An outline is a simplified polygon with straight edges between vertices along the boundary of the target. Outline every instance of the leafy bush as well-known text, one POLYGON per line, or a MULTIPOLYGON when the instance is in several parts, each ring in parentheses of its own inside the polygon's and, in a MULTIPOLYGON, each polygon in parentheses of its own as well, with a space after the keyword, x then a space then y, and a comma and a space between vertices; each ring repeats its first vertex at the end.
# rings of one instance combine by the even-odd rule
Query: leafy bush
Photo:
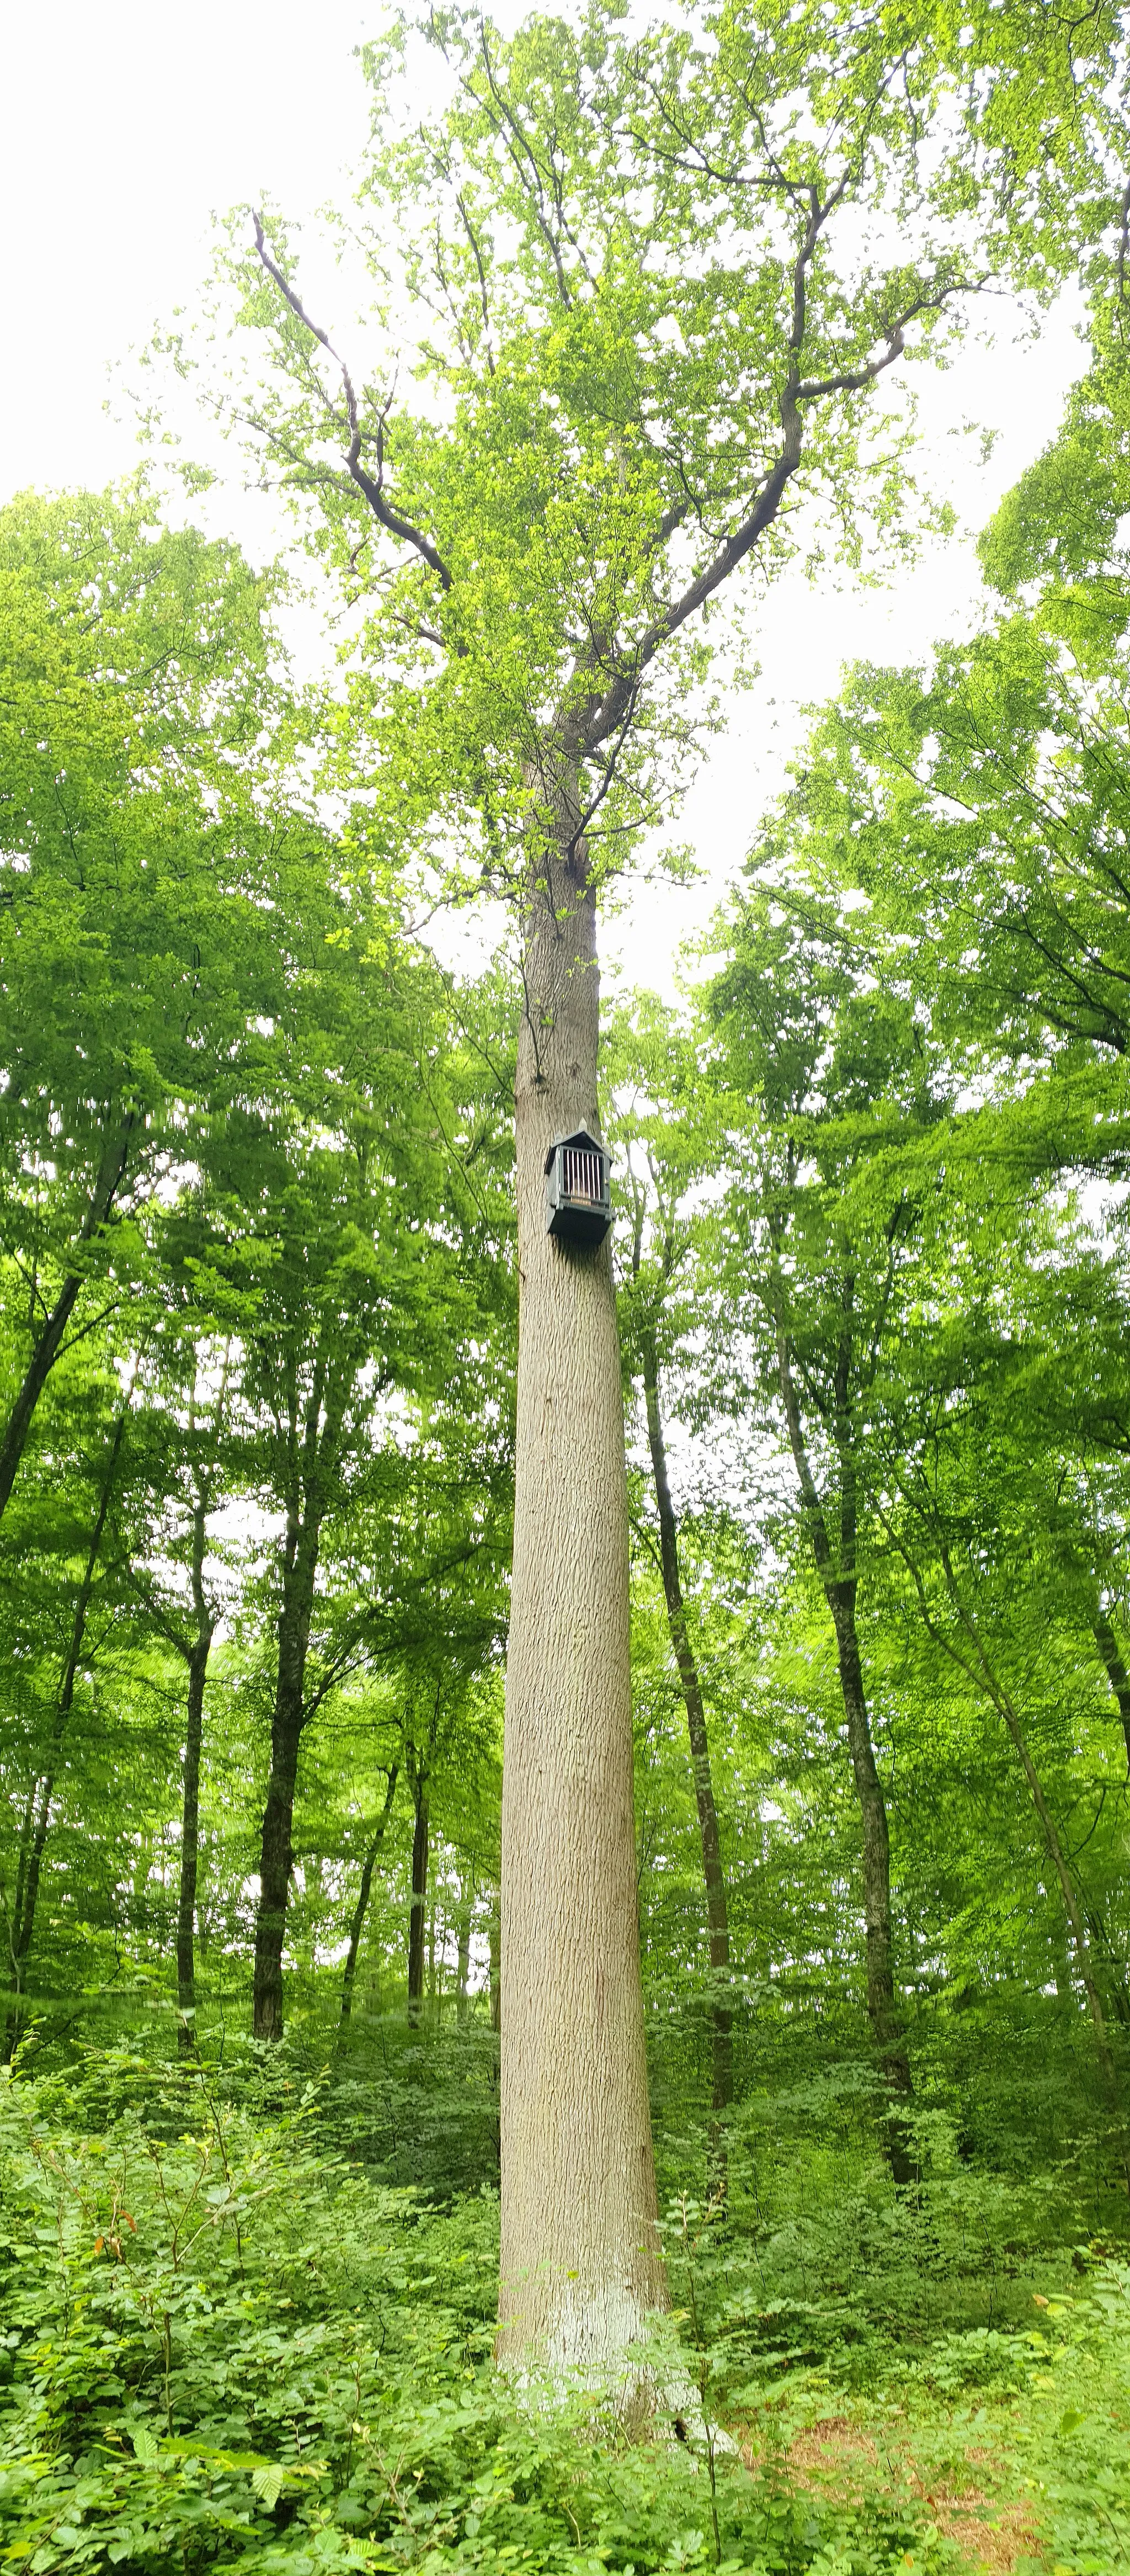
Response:
MULTIPOLYGON (((1022 2329, 951 2328, 899 2358, 881 2324, 887 2288, 874 2300, 815 2269, 816 2236, 801 2244, 810 2296, 772 2291, 787 2269, 776 2219, 762 2238, 735 2216, 678 2205, 666 2231, 676 2316, 670 2340, 669 2389, 698 2382, 680 2442, 663 2422, 642 2442, 589 2387, 547 2404, 501 2380, 491 2365, 497 2258, 496 2202, 488 2190, 433 2206, 354 2163, 339 2144, 339 2114, 284 2050, 219 2066, 155 2066, 124 2047, 90 2054, 77 2072, 9 2077, 0 2088, 0 2559, 17 2576, 117 2569, 306 2576, 348 2568, 639 2575, 716 2566, 791 2576, 892 2576, 910 2559, 919 2576, 956 2561, 957 2547, 932 2516, 928 2477, 944 2453, 978 2448, 989 2417, 1061 2563, 1083 2576, 1109 2576, 1130 2536, 1130 2274, 1106 2262, 1068 2298, 1044 2294, 1022 2329), (901 2427, 923 2474, 816 2489, 797 2460, 797 2438, 836 2406, 901 2427)), ((896 2210, 889 2223, 903 2269, 922 2258, 934 2220, 896 2210)))

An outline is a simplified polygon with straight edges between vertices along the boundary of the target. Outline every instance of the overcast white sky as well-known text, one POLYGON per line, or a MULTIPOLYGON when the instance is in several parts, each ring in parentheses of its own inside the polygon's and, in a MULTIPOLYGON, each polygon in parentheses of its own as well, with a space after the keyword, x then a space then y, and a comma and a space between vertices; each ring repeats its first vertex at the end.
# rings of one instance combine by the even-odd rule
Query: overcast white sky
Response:
MULTIPOLYGON (((53 0, 52 6, 9 3, 0 16, 0 85, 5 102, 5 149, 0 165, 4 382, 0 402, 0 498, 27 485, 99 484, 132 470, 138 458, 131 424, 104 411, 112 369, 175 305, 189 301, 207 263, 210 213, 264 193, 299 216, 331 197, 366 135, 366 94, 351 48, 379 24, 380 11, 353 0, 278 0, 272 9, 252 9, 245 0, 199 0, 176 10, 160 0, 53 0)), ((733 721, 691 794, 684 822, 708 879, 688 892, 648 889, 611 928, 606 947, 631 980, 667 984, 677 939, 707 919, 803 729, 800 706, 832 693, 845 659, 920 659, 934 636, 967 626, 977 613, 977 569, 969 541, 932 548, 881 593, 813 588, 797 575, 772 592, 761 633, 762 683, 735 705, 733 721)), ((1056 428, 1066 387, 1083 360, 1066 311, 1053 317, 1036 347, 1017 345, 1002 313, 995 352, 968 351, 945 378, 921 376, 924 416, 931 420, 928 468, 971 532, 1056 428), (953 434, 969 419, 1000 432, 991 463, 980 466, 978 441, 953 434)), ((240 534, 240 495, 231 494, 231 528, 240 534)))

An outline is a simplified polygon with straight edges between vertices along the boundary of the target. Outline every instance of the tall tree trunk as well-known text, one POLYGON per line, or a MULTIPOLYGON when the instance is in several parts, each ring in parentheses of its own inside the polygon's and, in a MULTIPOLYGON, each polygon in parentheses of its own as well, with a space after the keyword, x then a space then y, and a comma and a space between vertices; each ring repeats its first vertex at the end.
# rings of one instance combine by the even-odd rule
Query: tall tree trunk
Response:
POLYGON ((364 1858, 357 1898, 350 1921, 349 1941, 343 1976, 340 2016, 342 2024, 350 2020, 360 1941, 368 1906, 374 1869, 384 1838, 393 1803, 399 1770, 399 1763, 394 1761, 390 1768, 384 1804, 371 1841, 364 1858))
MULTIPOLYGON (((782 1399, 814 1560, 832 1618, 854 1784, 861 1816, 865 1937, 867 2011, 877 2055, 893 2099, 882 2135, 894 2182, 904 2186, 916 2177, 899 2105, 912 2097, 911 2073, 894 1992, 889 1830, 885 1801, 874 1752, 856 1628, 855 1531, 855 1487, 851 1461, 842 1454, 847 1442, 841 1418, 841 1543, 839 1566, 830 1540, 826 1515, 812 1473, 786 1335, 778 1330, 778 1368, 782 1399)), ((846 1389, 840 1388, 841 1417, 846 1413, 846 1389)))
POLYGON ((90 1539, 84 1573, 75 1605, 70 1641, 56 1698, 45 1768, 33 1785, 25 1811, 15 1906, 9 1936, 15 1998, 8 2020, 0 2059, 9 2063, 19 2039, 21 2024, 20 1999, 26 1988, 26 1967, 33 1940, 42 1864, 49 1831, 56 1775, 66 1736, 100 1551, 132 1394, 132 1387, 117 1419, 90 1539))
MULTIPOLYGON (((69 1271, 34 1343, 32 1355, 0 1438, 0 1518, 6 1509, 38 1402, 59 1356, 67 1325, 85 1279, 83 1270, 69 1271)), ((79 1247, 89 1243, 107 1220, 128 1166, 130 1139, 136 1121, 131 1114, 107 1143, 78 1238, 79 1247)))
POLYGON ((1118 1704, 1126 1742, 1128 1771, 1130 1771, 1130 1677, 1119 1648, 1112 1624, 1104 1612, 1095 1615, 1091 1623, 1097 1646, 1118 1704))
POLYGON ((407 2016, 410 2025, 419 2026, 424 1989, 425 1929, 429 1850, 429 1819, 426 1774, 417 1771, 414 1781, 415 1815, 412 1853, 408 1951, 407 1995, 407 2016))
POLYGON ((657 2237, 636 1898, 628 1605, 627 1501, 622 1391, 610 1246, 568 1246, 544 1230, 544 1162, 555 1137, 584 1122, 597 1134, 598 982, 594 894, 587 884, 574 798, 566 794, 547 845, 532 864, 516 1086, 519 1312, 515 1529, 507 1675, 502 1823, 502 1962, 506 1985, 500 2077, 501 2177, 500 2360, 614 2366, 666 2295, 657 2237))
POLYGON ((275 2042, 283 2035, 283 1952, 293 1853, 293 1814, 299 1750, 305 1719, 305 1675, 320 1535, 320 1516, 309 1510, 296 1538, 292 1559, 285 1569, 269 1774, 261 1832, 260 1887, 256 1919, 253 1997, 253 2036, 275 2042))
POLYGON ((678 1560, 678 1527, 670 1490, 659 1391, 658 1361, 654 1337, 646 1332, 641 1338, 646 1413, 660 1533, 661 1565, 669 1633, 687 1716, 692 1768, 698 1813, 713 1986, 711 2008, 713 2107, 717 2123, 733 2101, 732 2010, 725 1990, 731 1965, 727 1899, 704 1706, 698 1669, 688 1628, 678 1560))

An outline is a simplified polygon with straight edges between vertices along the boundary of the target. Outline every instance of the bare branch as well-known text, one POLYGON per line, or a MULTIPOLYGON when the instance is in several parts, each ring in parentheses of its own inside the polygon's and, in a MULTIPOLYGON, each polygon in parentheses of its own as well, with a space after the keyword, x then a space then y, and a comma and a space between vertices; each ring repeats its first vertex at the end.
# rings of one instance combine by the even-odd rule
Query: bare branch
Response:
POLYGON ((383 491, 383 440, 388 404, 379 415, 377 431, 378 474, 374 478, 361 464, 362 437, 356 394, 348 368, 323 329, 315 323, 268 248, 261 218, 253 209, 256 249, 260 262, 304 328, 324 348, 340 371, 351 438, 345 460, 348 472, 380 524, 393 536, 412 546, 438 578, 445 592, 451 589, 451 574, 432 541, 390 505, 383 491))

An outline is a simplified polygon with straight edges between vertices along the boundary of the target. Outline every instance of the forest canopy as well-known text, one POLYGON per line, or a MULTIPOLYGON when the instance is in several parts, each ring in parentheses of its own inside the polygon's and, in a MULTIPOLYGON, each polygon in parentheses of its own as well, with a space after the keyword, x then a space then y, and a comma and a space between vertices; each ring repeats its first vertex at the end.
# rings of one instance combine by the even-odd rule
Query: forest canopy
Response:
POLYGON ((0 509, 0 1807, 0 2555, 12 2570, 672 2570, 872 2576, 905 2566, 1112 2576, 1130 2550, 1130 403, 1124 29, 1114 12, 748 3, 696 24, 531 17, 512 36, 460 9, 390 20, 363 57, 374 125, 352 210, 369 304, 354 331, 317 309, 284 208, 237 208, 194 308, 153 341, 154 429, 188 395, 222 463, 105 492, 23 493, 0 509), (898 668, 855 663, 809 731, 735 878, 669 990, 600 989, 600 925, 612 885, 677 813, 788 563, 888 566, 923 535, 914 410, 991 293, 1040 321, 1066 286, 1086 298, 1088 348, 1060 427, 981 532, 978 619, 898 668), (237 458, 283 499, 289 539, 265 569, 214 527, 237 458), (340 649, 311 680, 295 672, 289 602, 313 584, 340 649), (473 961, 452 971, 433 917, 475 908, 473 961))

